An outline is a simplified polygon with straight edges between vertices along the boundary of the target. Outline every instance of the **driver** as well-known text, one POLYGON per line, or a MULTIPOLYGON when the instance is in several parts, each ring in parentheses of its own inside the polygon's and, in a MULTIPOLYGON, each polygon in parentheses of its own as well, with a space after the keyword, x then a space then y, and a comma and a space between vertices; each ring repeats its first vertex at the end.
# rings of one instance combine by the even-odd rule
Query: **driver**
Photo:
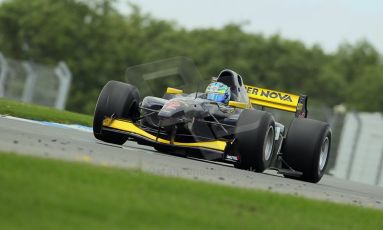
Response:
POLYGON ((230 88, 226 85, 220 82, 213 82, 208 85, 206 89, 207 99, 210 100, 217 102, 226 104, 229 102, 231 94, 230 88))

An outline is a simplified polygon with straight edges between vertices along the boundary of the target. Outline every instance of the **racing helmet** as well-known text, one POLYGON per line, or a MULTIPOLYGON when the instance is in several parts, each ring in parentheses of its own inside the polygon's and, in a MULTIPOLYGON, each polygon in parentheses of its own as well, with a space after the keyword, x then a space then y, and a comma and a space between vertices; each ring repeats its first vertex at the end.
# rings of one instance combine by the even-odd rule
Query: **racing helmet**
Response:
POLYGON ((207 99, 210 100, 217 102, 226 103, 228 103, 230 98, 231 94, 230 88, 226 85, 220 82, 213 82, 208 85, 206 89, 207 99))

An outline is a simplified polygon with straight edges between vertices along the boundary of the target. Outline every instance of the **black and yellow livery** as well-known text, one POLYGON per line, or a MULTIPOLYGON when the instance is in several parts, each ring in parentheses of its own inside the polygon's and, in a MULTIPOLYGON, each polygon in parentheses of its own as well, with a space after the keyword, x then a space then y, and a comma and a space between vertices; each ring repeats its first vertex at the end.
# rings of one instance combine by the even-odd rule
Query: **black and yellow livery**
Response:
POLYGON ((141 101, 138 89, 132 85, 115 81, 111 81, 106 84, 101 92, 96 106, 93 127, 95 137, 100 140, 120 145, 129 140, 135 141, 140 144, 149 145, 161 152, 204 158, 205 159, 232 162, 237 168, 262 172, 266 169, 275 169, 286 176, 317 183, 323 175, 327 162, 331 140, 331 131, 326 123, 307 119, 307 96, 287 93, 245 85, 241 76, 231 70, 223 70, 215 80, 230 87, 231 95, 229 103, 225 104, 207 100, 205 94, 196 92, 189 94, 174 88, 168 88, 163 97, 146 96, 141 101), (272 114, 261 109, 255 109, 254 105, 296 113, 288 131, 281 123, 276 122, 272 114))

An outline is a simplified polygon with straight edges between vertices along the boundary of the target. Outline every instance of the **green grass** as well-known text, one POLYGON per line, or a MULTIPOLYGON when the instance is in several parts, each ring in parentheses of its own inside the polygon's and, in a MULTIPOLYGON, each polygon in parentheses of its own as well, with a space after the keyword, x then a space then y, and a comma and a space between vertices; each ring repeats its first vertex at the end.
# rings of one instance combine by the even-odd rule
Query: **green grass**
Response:
POLYGON ((78 163, 72 163, 1 153, 0 158, 0 229, 148 229, 306 229, 383 229, 383 211, 312 200, 291 196, 204 183, 181 179, 156 176, 136 170, 125 170, 78 163))
POLYGON ((0 114, 13 116, 30 119, 38 120, 51 121, 60 123, 71 124, 80 124, 88 126, 92 126, 92 116, 66 111, 58 110, 53 108, 42 106, 24 103, 2 98, 0 98, 0 114))

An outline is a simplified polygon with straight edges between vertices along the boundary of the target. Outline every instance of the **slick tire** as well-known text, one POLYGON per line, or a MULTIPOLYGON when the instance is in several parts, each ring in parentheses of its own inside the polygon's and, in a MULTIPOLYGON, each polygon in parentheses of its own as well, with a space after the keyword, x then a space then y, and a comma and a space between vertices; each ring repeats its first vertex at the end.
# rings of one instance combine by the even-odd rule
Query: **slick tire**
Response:
POLYGON ((233 165, 237 168, 259 172, 262 172, 269 167, 273 156, 272 157, 273 152, 275 135, 275 121, 271 114, 264 111, 252 110, 245 110, 240 114, 235 131, 236 144, 238 150, 237 157, 240 159, 233 165))
POLYGON ((93 124, 93 131, 95 138, 102 141, 115 144, 122 145, 127 141, 127 137, 124 135, 119 133, 102 130, 102 123, 105 117, 125 118, 131 120, 139 116, 139 92, 137 88, 129 84, 121 82, 115 81, 109 81, 103 88, 101 91, 95 108, 93 124))
POLYGON ((282 157, 287 164, 283 165, 286 168, 290 167, 295 170, 304 173, 298 177, 286 176, 287 177, 309 182, 316 183, 321 179, 326 169, 326 168, 330 154, 331 140, 331 131, 329 124, 319 121, 302 118, 295 118, 292 122, 289 129, 284 143, 282 149, 282 157))

